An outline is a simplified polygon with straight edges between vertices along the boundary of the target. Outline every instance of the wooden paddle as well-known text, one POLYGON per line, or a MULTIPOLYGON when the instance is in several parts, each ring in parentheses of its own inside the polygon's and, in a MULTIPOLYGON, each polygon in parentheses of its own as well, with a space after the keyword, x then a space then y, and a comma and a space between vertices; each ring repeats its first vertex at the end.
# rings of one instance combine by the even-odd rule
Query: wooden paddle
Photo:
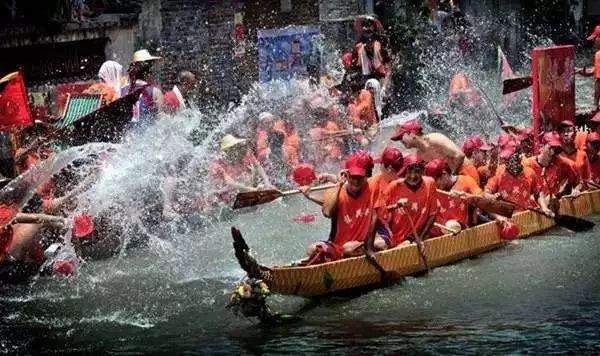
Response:
POLYGON ((438 189, 437 192, 448 196, 464 200, 475 207, 489 213, 496 214, 509 218, 512 217, 515 207, 515 205, 508 202, 484 197, 461 192, 460 194, 464 195, 467 198, 463 198, 460 196, 458 196, 451 191, 449 192, 438 189))
POLYGON ((461 232, 458 230, 452 229, 442 224, 436 223, 434 223, 434 227, 435 226, 441 229, 454 235, 456 235, 461 232))
MULTIPOLYGON (((282 191, 275 189, 270 189, 268 190, 242 192, 237 194, 233 207, 233 209, 238 209, 253 206, 269 203, 279 198, 299 194, 303 192, 299 189, 287 191, 282 191)), ((336 184, 330 184, 312 188, 308 191, 320 191, 335 188, 336 184)))
POLYGON ((503 87, 502 94, 504 95, 519 91, 527 88, 532 85, 532 76, 523 76, 525 77, 520 77, 507 79, 503 80, 503 87))
POLYGON ((569 215, 557 214, 553 216, 545 212, 538 208, 531 208, 525 207, 521 205, 511 201, 506 201, 523 209, 526 209, 554 220, 557 226, 559 226, 575 232, 583 232, 591 230, 595 227, 595 223, 591 221, 581 218, 569 215))

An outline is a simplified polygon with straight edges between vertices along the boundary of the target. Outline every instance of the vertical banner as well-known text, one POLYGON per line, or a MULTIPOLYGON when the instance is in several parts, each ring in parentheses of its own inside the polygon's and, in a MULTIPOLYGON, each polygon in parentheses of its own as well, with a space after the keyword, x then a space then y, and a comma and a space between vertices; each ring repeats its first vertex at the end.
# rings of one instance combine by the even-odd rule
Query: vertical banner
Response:
POLYGON ((33 123, 33 121, 29 106, 28 99, 23 77, 20 72, 14 72, 0 79, 0 131, 7 131, 14 128, 27 126, 33 123))
POLYGON ((536 140, 540 138, 538 134, 543 131, 555 129, 559 123, 565 120, 575 121, 574 59, 575 51, 574 46, 558 46, 546 48, 535 48, 532 52, 532 107, 533 121, 536 140))
POLYGON ((266 82, 275 79, 288 79, 297 74, 302 75, 315 74, 310 72, 319 68, 320 64, 320 54, 314 43, 314 38, 320 34, 320 30, 316 27, 308 26, 293 26, 280 29, 258 30, 259 82, 266 82))
POLYGON ((234 58, 240 58, 244 56, 246 52, 246 29, 244 23, 244 14, 241 10, 234 12, 234 29, 233 33, 234 51, 234 58))

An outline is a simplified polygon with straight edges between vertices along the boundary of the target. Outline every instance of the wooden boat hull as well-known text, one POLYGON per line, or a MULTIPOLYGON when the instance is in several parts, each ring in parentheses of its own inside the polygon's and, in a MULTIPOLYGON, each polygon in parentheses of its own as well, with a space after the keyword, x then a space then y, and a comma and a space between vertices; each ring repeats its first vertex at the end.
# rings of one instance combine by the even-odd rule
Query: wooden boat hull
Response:
MULTIPOLYGON (((337 293, 342 291, 373 286, 381 283, 379 272, 363 257, 355 257, 318 265, 299 267, 275 267, 269 268, 257 265, 258 268, 253 269, 257 277, 265 281, 273 293, 311 297, 337 293)), ((500 237, 499 224, 492 222, 464 230, 455 236, 445 235, 425 241, 428 257, 428 263, 430 267, 442 266, 498 248, 506 244, 500 237)), ((376 258, 379 263, 388 273, 391 280, 397 280, 405 276, 416 274, 425 270, 415 244, 395 248, 377 253, 376 258)), ((574 199, 561 199, 560 214, 583 216, 600 212, 600 190, 585 193, 574 199)), ((520 228, 519 238, 523 238, 546 231, 555 225, 554 220, 530 211, 515 213, 512 219, 520 228)))

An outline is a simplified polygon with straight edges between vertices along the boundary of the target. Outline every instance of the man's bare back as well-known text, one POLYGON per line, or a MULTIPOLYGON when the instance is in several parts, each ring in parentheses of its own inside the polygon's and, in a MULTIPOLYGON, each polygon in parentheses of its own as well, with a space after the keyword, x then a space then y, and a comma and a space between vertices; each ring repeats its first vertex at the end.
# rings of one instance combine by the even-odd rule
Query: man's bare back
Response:
POLYGON ((465 156, 460 147, 446 136, 440 133, 432 133, 425 135, 423 135, 421 140, 419 140, 420 144, 415 147, 424 160, 429 161, 438 158, 442 158, 446 159, 451 169, 455 172, 457 172, 463 163, 465 158, 465 156))

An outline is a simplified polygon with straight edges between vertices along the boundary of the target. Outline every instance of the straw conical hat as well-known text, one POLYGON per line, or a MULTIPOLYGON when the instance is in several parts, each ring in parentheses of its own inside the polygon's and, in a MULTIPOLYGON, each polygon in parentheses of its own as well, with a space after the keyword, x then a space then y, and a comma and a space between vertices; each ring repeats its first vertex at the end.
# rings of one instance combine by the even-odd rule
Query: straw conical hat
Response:
POLYGON ((144 49, 135 52, 133 55, 132 63, 139 62, 151 61, 161 59, 161 57, 153 56, 150 54, 148 50, 144 49))
POLYGON ((221 139, 220 146, 221 151, 224 151, 229 149, 239 144, 245 143, 248 140, 237 138, 229 133, 228 135, 226 135, 221 139))

